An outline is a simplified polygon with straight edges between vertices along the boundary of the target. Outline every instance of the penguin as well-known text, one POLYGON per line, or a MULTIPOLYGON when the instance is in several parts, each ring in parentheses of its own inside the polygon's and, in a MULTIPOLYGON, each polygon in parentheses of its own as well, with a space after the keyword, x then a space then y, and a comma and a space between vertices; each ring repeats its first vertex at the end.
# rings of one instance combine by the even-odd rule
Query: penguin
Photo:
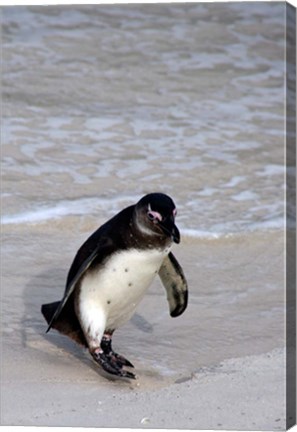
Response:
POLYGON ((172 243, 180 243, 180 234, 175 222, 177 212, 174 202, 168 195, 161 193, 148 193, 135 204, 124 209, 96 230, 80 247, 70 267, 62 300, 41 306, 41 311, 48 324, 47 333, 52 327, 88 349, 93 359, 107 373, 121 378, 136 379, 136 375, 125 368, 134 368, 133 364, 123 356, 113 351, 112 338, 114 331, 129 320, 154 278, 158 274, 165 288, 171 317, 177 317, 183 313, 188 304, 188 286, 183 270, 171 251, 172 243))

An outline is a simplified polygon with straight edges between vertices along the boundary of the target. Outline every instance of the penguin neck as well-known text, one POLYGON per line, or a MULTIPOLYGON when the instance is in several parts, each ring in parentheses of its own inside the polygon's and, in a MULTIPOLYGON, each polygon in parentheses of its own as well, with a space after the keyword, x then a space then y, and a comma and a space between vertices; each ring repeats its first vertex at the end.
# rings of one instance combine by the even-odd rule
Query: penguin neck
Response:
POLYGON ((157 249, 162 250, 166 249, 172 245, 172 239, 164 235, 158 233, 152 230, 134 215, 131 222, 131 232, 132 236, 131 238, 136 244, 138 249, 157 249))

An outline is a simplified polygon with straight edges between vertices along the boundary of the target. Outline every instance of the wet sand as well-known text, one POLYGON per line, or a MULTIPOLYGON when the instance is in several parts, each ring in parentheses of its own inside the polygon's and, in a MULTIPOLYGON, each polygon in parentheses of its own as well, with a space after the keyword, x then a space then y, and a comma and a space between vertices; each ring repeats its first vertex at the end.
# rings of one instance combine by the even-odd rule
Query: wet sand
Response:
POLYGON ((40 313, 40 304, 57 300, 62 296, 67 271, 76 250, 92 229, 95 220, 68 217, 49 223, 3 226, 2 309, 1 314, 3 321, 2 354, 1 425, 8 425, 155 428, 278 430, 285 429, 285 387, 283 237, 280 232, 232 236, 228 238, 200 240, 184 236, 181 244, 173 249, 185 271, 189 283, 190 297, 188 310, 180 318, 170 319, 164 290, 156 279, 131 321, 115 333, 114 348, 134 363, 138 379, 134 382, 107 379, 85 351, 71 341, 54 331, 45 335, 46 325, 40 313))

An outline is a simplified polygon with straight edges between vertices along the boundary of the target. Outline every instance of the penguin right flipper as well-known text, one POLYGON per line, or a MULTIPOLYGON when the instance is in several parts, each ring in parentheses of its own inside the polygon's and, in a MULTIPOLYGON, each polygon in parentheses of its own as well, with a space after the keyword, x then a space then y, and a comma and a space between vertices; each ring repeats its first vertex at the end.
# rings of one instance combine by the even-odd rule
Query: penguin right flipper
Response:
POLYGON ((114 245, 106 238, 104 236, 100 237, 100 232, 99 230, 89 237, 79 250, 71 266, 68 274, 66 286, 63 298, 59 303, 48 325, 47 332, 49 331, 60 315, 71 295, 74 291, 79 281, 86 271, 92 264, 95 260, 97 265, 104 261, 104 259, 114 250, 114 245))
POLYGON ((165 258, 159 271, 159 275, 162 282, 167 292, 167 299, 169 303, 170 310, 170 314, 172 317, 176 317, 182 314, 187 307, 188 297, 188 287, 186 279, 183 271, 180 265, 172 253, 170 252, 165 258))

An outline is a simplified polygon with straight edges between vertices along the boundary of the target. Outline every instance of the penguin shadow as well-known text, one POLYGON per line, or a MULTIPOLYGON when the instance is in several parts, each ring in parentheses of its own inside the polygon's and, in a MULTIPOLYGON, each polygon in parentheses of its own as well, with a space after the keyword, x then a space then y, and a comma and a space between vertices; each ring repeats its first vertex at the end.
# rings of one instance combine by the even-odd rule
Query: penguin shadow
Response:
MULTIPOLYGON (((53 329, 46 334, 47 324, 41 312, 41 306, 45 303, 49 303, 60 300, 63 296, 66 277, 65 268, 49 268, 49 269, 33 276, 25 287, 23 294, 23 299, 24 311, 21 320, 21 338, 23 348, 43 357, 47 356, 58 363, 60 356, 57 357, 57 351, 78 360, 87 367, 91 368, 101 376, 111 381, 131 382, 124 378, 115 377, 103 371, 94 361, 90 356, 87 348, 76 343, 66 336, 61 334, 53 329)), ((131 320, 131 324, 139 330, 146 333, 153 333, 153 326, 145 318, 136 313, 131 320)))

